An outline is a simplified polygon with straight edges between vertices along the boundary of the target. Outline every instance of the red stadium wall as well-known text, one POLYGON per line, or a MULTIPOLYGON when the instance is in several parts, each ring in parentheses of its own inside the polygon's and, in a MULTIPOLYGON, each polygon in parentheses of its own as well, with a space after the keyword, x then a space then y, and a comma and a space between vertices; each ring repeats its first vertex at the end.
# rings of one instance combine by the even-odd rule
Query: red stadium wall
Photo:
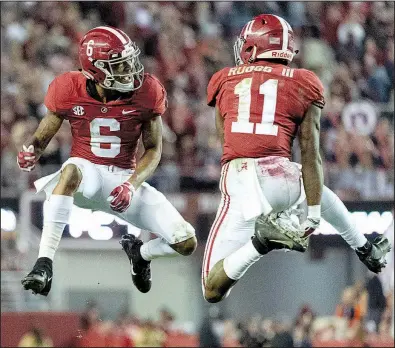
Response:
POLYGON ((38 312, 27 312, 23 313, 1 313, 1 347, 17 347, 20 340, 25 333, 34 327, 42 328, 44 334, 52 339, 55 347, 69 347, 75 340, 78 335, 79 321, 79 313, 38 312))
MULTIPOLYGON (((79 313, 38 312, 33 312, 29 313, 1 313, 1 347, 17 347, 20 340, 25 333, 33 327, 43 328, 45 335, 50 337, 53 341, 54 347, 70 347, 75 346, 80 336, 79 329, 79 313)), ((164 347, 198 347, 198 337, 194 335, 176 334, 170 334, 164 343, 164 347)), ((317 341, 313 342, 313 347, 364 347, 363 343, 359 341, 334 341, 317 341)), ((394 340, 390 337, 381 337, 374 335, 366 337, 366 342, 371 347, 394 347, 394 340)), ((236 347, 240 346, 237 342, 231 341, 222 342, 224 347, 236 347)), ((93 341, 83 346, 92 346, 93 341)))
POLYGON ((366 339, 364 343, 358 340, 339 340, 317 341, 313 341, 313 347, 319 348, 320 347, 326 347, 330 348, 341 347, 378 347, 382 348, 387 347, 394 347, 394 340, 390 337, 381 337, 377 335, 369 335, 366 339))

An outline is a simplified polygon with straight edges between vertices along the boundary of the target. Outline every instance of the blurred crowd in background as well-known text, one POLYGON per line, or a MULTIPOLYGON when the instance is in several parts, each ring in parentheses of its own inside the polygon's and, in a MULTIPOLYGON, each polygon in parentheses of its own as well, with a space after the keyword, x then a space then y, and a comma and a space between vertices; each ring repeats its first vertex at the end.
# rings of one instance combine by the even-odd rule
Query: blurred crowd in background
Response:
MULTIPOLYGON (((93 301, 89 301, 86 310, 81 314, 79 334, 68 342, 68 346, 87 347, 168 347, 172 346, 195 347, 248 347, 252 348, 269 347, 312 347, 322 343, 336 341, 344 343, 347 347, 362 346, 378 346, 383 347, 382 342, 394 341, 391 337, 392 330, 391 315, 393 308, 393 294, 389 293, 385 296, 380 280, 377 276, 370 276, 365 282, 360 281, 345 289, 332 316, 321 317, 308 305, 303 305, 294 319, 284 314, 279 314, 273 319, 260 314, 244 320, 230 319, 215 306, 211 306, 201 324, 180 321, 167 309, 162 309, 158 314, 158 318, 150 320, 142 320, 135 316, 121 312, 116 320, 108 320, 99 305, 93 301), (370 345, 375 341, 376 345, 370 345)), ((21 338, 20 346, 27 347, 51 346, 51 339, 38 327, 34 327, 21 338)))
MULTIPOLYGON (((213 110, 206 105, 206 87, 213 73, 234 63, 232 46, 243 25, 259 13, 271 13, 284 17, 293 27, 299 52, 290 66, 312 69, 324 84, 326 101, 321 124, 321 143, 326 183, 345 200, 393 199, 394 193, 394 2, 132 2, 1 2, 1 195, 19 197, 22 192, 32 187, 33 180, 58 169, 68 156, 71 144, 70 127, 66 121, 49 145, 35 171, 28 175, 19 170, 16 163, 16 155, 46 112, 43 102, 49 83, 60 73, 78 69, 78 43, 84 33, 94 27, 106 24, 122 28, 142 50, 142 60, 146 71, 158 76, 168 91, 169 108, 164 117, 164 143, 161 163, 150 182, 163 192, 218 190, 221 150, 215 131, 213 110)), ((377 276, 345 288, 332 317, 320 317, 307 304, 294 319, 280 315, 274 319, 258 315, 240 323, 212 309, 200 327, 177 321, 169 311, 163 309, 158 320, 144 321, 123 312, 116 321, 107 320, 97 305, 92 304, 81 317, 81 333, 72 344, 80 346, 167 346, 171 340, 208 347, 235 346, 262 347, 279 346, 311 347, 315 341, 337 339, 366 343, 366 332, 386 337, 390 335, 393 306, 393 289, 384 291, 377 276)), ((2 228, 1 270, 16 271, 23 269, 24 257, 15 257, 17 250, 14 232, 5 233, 2 228)), ((23 337, 20 346, 51 346, 51 338, 35 327, 23 337)), ((299 161, 298 144, 295 140, 294 160, 299 161)))
MULTIPOLYGON (((293 61, 292 67, 303 67, 315 71, 325 85, 326 103, 322 119, 322 146, 326 183, 344 199, 393 198, 393 169, 394 147, 393 139, 394 29, 394 2, 126 2, 2 2, 1 58, 2 62, 1 94, 1 185, 5 192, 17 194, 30 187, 34 179, 56 169, 68 156, 71 140, 69 126, 65 123, 41 159, 36 172, 28 176, 17 169, 15 157, 24 142, 32 133, 46 111, 43 101, 48 85, 56 75, 79 68, 77 52, 79 40, 85 32, 94 27, 105 24, 123 29, 142 48, 142 61, 147 72, 155 74, 165 85, 169 98, 169 109, 163 117, 166 125, 162 162, 150 183, 163 191, 216 190, 220 172, 219 163, 221 148, 215 133, 213 110, 205 104, 207 82, 215 71, 233 64, 233 43, 242 26, 254 16, 261 13, 270 13, 282 16, 289 21, 295 33, 300 52, 293 61)), ((298 160, 298 147, 296 142, 294 160, 298 160)))

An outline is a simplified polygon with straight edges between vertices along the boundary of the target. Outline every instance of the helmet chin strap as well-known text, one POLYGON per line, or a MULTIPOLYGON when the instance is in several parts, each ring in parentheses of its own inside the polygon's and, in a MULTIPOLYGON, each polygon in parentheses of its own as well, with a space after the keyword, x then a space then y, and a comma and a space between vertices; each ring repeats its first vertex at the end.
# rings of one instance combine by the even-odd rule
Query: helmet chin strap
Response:
POLYGON ((106 79, 101 84, 102 87, 107 90, 117 91, 118 92, 125 93, 130 92, 134 90, 133 88, 128 88, 117 86, 116 80, 112 82, 106 79))
POLYGON ((256 57, 257 48, 256 45, 254 45, 251 56, 249 57, 248 62, 251 63, 255 61, 256 57))

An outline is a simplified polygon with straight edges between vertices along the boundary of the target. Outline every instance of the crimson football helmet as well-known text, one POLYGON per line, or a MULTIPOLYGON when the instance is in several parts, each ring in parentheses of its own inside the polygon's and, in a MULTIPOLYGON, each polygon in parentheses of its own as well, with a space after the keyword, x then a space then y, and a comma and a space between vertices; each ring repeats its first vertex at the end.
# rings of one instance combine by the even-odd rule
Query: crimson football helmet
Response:
POLYGON ((104 88, 109 89, 116 90, 120 92, 129 92, 140 88, 143 82, 144 72, 144 68, 139 60, 140 50, 134 42, 132 42, 128 35, 119 29, 107 26, 100 26, 88 31, 81 40, 79 46, 79 58, 82 69, 82 73, 89 79, 93 80, 104 88))
POLYGON ((243 28, 237 40, 234 45, 234 54, 237 65, 251 63, 258 59, 281 59, 291 62, 294 56, 297 51, 294 51, 294 36, 293 31, 289 23, 279 16, 267 14, 262 14, 249 21, 243 28))

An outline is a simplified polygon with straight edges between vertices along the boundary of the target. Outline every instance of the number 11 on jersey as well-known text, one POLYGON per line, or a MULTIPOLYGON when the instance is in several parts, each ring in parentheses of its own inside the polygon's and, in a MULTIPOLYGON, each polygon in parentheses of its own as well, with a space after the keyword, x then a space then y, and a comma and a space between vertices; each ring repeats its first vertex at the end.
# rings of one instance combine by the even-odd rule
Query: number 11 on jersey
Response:
POLYGON ((276 136, 278 132, 278 126, 274 125, 274 121, 277 99, 278 80, 272 79, 267 80, 259 86, 259 94, 264 95, 264 99, 261 123, 256 123, 250 122, 251 93, 252 83, 252 78, 245 78, 236 85, 235 88, 234 93, 239 96, 238 112, 237 121, 232 123, 231 131, 235 133, 242 133, 268 135, 276 136), (254 124, 255 126, 255 133, 254 130, 254 124))

